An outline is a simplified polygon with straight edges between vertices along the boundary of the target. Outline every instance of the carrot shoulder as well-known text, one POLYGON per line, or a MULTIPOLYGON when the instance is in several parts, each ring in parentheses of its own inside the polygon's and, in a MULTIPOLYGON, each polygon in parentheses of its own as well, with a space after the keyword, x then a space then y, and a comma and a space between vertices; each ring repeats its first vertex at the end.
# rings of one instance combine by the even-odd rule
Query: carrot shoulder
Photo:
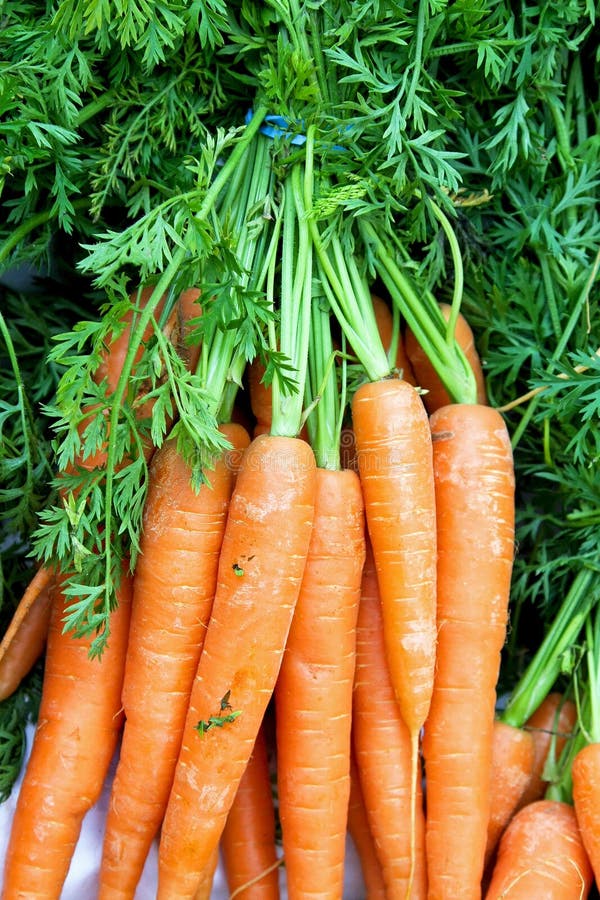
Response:
MULTIPOLYGON (((179 748, 191 689, 214 599, 218 562, 234 475, 228 450, 214 462, 214 468, 205 472, 209 481, 196 492, 191 485, 191 474, 172 441, 167 441, 153 457, 139 554, 134 577, 131 626, 123 690, 123 702, 126 718, 120 754, 111 792, 103 846, 99 898, 133 898, 151 844, 163 819, 179 748)), ((246 431, 238 425, 220 428, 236 451, 250 443, 246 431)))
POLYGON ((600 743, 594 742, 588 744, 578 751, 573 761, 571 770, 573 801, 581 836, 594 872, 597 884, 600 884, 600 800, 599 796, 600 772, 600 743))
POLYGON ((501 840, 492 879, 485 896, 487 900, 529 900, 542 897, 546 900, 586 900, 594 878, 582 841, 573 807, 564 802, 551 800, 538 800, 521 809, 511 821, 501 840))
POLYGON ((316 468, 313 451, 300 439, 262 435, 255 439, 244 454, 231 502, 220 558, 218 578, 213 610, 193 687, 181 747, 160 839, 158 900, 193 897, 199 875, 217 845, 275 685, 305 565, 314 514, 316 468))
POLYGON ((359 478, 353 471, 318 468, 314 522, 304 575, 275 692, 279 811, 282 830, 288 898, 339 896, 343 893, 348 804, 350 787, 350 742, 357 614, 365 549, 363 502, 359 478))
POLYGON ((31 752, 18 799, 5 864, 3 900, 22 898, 59 898, 69 867, 84 815, 98 799, 116 746, 122 722, 121 693, 130 614, 131 582, 125 574, 120 585, 118 608, 112 613, 110 639, 100 659, 88 657, 90 639, 77 639, 61 630, 66 600, 59 589, 55 594, 48 639, 43 689, 38 721, 31 752))
POLYGON ((438 543, 438 638, 436 675, 430 712, 425 726, 423 745, 427 783, 427 849, 430 900, 479 898, 490 806, 490 792, 496 692, 501 650, 505 639, 514 546, 514 473, 510 440, 501 415, 491 408, 474 404, 452 404, 431 415, 436 499, 438 543))

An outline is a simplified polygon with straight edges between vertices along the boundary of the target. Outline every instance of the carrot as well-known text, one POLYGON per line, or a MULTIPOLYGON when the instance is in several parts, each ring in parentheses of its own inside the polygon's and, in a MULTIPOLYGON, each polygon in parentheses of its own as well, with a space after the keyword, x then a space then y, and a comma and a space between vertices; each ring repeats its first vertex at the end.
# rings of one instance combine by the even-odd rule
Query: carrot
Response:
POLYGON ((548 784, 544 771, 549 758, 558 759, 569 737, 572 733, 577 719, 577 709, 575 703, 568 699, 558 692, 551 692, 528 719, 524 727, 531 734, 534 745, 534 761, 529 782, 520 801, 521 806, 542 798, 548 784))
POLYGON ((51 594, 55 577, 53 568, 49 566, 41 566, 37 571, 26 589, 0 644, 0 702, 8 697, 14 692, 44 651, 51 612, 51 594))
POLYGON ((218 843, 275 684, 305 565, 314 512, 316 471, 314 456, 307 442, 294 438, 263 435, 255 439, 244 454, 230 506, 219 563, 219 571, 213 610, 193 687, 180 752, 160 839, 158 898, 193 897, 198 876, 218 843))
POLYGON ((497 719, 494 723, 492 754, 492 773, 490 793, 490 815, 488 824, 485 863, 486 867, 493 855, 503 831, 522 801, 522 796, 531 779, 535 755, 534 741, 530 732, 509 725, 497 719))
POLYGON ((579 749, 573 761, 571 768, 573 801, 581 836, 594 872, 597 884, 600 884, 600 804, 598 794, 598 785, 600 781, 600 742, 594 741, 579 749))
POLYGON ((261 726, 251 755, 239 785, 222 834, 220 844, 224 871, 230 895, 240 896, 244 900, 279 900, 279 859, 277 855, 275 841, 275 813, 265 729, 261 726))
POLYGON ((250 406, 255 419, 256 436, 260 433, 268 433, 272 419, 272 389, 263 382, 266 369, 264 364, 259 357, 255 357, 247 368, 247 378, 250 406))
POLYGON ((279 815, 281 820, 288 896, 292 898, 315 896, 341 896, 343 888, 348 803, 350 787, 350 736, 355 653, 355 631, 365 550, 363 502, 359 478, 353 471, 317 468, 314 524, 304 575, 275 692, 277 736, 279 815))
POLYGON ((415 841, 419 734, 428 714, 432 695, 436 652, 436 528, 431 436, 426 412, 416 390, 406 382, 395 379, 363 384, 356 392, 352 402, 352 417, 355 434, 360 478, 365 499, 366 518, 378 579, 381 598, 386 657, 401 716, 408 729, 412 750, 412 787, 411 817, 415 841))
POLYGON ((196 891, 194 895, 194 900, 209 900, 213 895, 213 890, 214 880, 219 861, 219 848, 217 846, 201 874, 196 887, 196 891))
POLYGON ((493 877, 485 896, 487 900, 529 900, 542 897, 546 900, 583 900, 588 896, 593 880, 591 868, 582 842, 573 808, 567 803, 551 800, 539 800, 521 809, 512 820, 501 839, 493 877))
POLYGON ((438 544, 438 640, 436 674, 430 712, 425 726, 423 745, 427 785, 427 850, 430 900, 479 897, 490 808, 491 769, 496 693, 501 651, 505 638, 514 546, 514 470, 509 436, 501 415, 487 406, 455 403, 437 410, 431 418, 436 496, 438 544))
POLYGON ((366 900, 386 900, 386 893, 381 866, 368 819, 354 752, 351 752, 350 793, 348 808, 348 832, 359 859, 366 892, 366 900))
POLYGON ((373 556, 369 546, 364 569, 357 627, 357 655, 353 707, 353 748, 367 816, 380 863, 387 898, 423 898, 427 895, 424 836, 425 827, 419 776, 416 782, 413 777, 412 743, 410 731, 400 714, 386 659, 380 593, 373 556), (414 805, 413 823, 410 813, 414 805))
MULTIPOLYGON (((427 411, 431 414, 437 409, 450 403, 451 399, 427 354, 418 342, 413 332, 408 327, 405 336, 405 350, 417 383, 426 392, 422 395, 427 411)), ((485 381, 481 361, 476 347, 472 330, 465 317, 459 312, 456 321, 454 336, 457 343, 462 349, 466 359, 472 370, 476 381, 477 403, 487 405, 487 395, 485 381)), ((439 306, 446 321, 451 317, 451 305, 440 303, 439 306)))
POLYGON ((48 641, 41 704, 32 749, 17 802, 5 864, 3 900, 15 898, 59 898, 69 867, 84 815, 98 800, 117 742, 122 723, 121 694, 130 612, 131 582, 127 575, 123 574, 118 596, 119 606, 111 615, 111 636, 100 659, 89 657, 90 639, 76 639, 61 629, 67 600, 60 589, 55 592, 48 641))
MULTIPOLYGON (((214 596, 219 555, 234 476, 229 450, 224 453, 207 475, 209 481, 196 492, 191 485, 191 474, 172 441, 168 441, 156 452, 151 466, 149 489, 144 510, 143 530, 134 578, 131 626, 122 698, 126 719, 119 759, 111 792, 103 846, 99 898, 133 897, 151 844, 163 818, 180 744, 190 691, 200 655, 214 596), (152 771, 152 780, 147 780, 146 772, 152 771)), ((238 453, 250 442, 246 431, 239 426, 221 426, 221 431, 238 453)))
MULTIPOLYGON (((55 576, 52 566, 41 566, 25 591, 0 645, 0 701, 12 693, 43 652, 46 642, 50 613, 48 586, 55 576)), ((116 388, 129 342, 134 313, 133 308, 122 318, 123 330, 109 342, 101 355, 100 363, 93 375, 97 385, 106 380, 108 394, 113 393, 116 388)), ((181 294, 165 328, 166 333, 182 353, 190 354, 183 344, 189 320, 198 308, 195 302, 200 293, 195 289, 190 289, 181 294)), ((80 468, 91 469, 105 465, 106 455, 102 448, 84 458, 81 451, 68 471, 80 468)), ((141 290, 140 301, 142 306, 153 291, 150 287, 141 290)), ((151 415, 151 404, 144 404, 138 411, 140 415, 151 415)), ((89 422, 89 416, 81 424, 79 430, 81 436, 89 422)), ((146 340, 152 335, 152 329, 149 325, 144 335, 146 340)), ((147 444, 147 455, 151 455, 154 448, 147 444)), ((132 293, 131 301, 135 303, 136 295, 132 293)), ((141 346, 137 356, 139 360, 142 352, 141 346)), ((193 361, 193 354, 189 356, 190 365, 193 361)))

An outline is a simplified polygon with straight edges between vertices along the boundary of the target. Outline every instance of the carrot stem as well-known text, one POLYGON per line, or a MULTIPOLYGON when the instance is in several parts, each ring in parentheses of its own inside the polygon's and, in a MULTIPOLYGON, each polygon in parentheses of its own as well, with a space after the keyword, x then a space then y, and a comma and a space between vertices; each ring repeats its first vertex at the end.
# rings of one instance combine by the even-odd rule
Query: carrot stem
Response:
POLYGON ((594 571, 584 567, 575 577, 559 611, 535 654, 513 692, 501 717, 503 721, 516 727, 522 727, 530 716, 545 698, 550 691, 561 672, 563 657, 579 636, 589 614, 598 599, 598 587, 594 587, 594 571))

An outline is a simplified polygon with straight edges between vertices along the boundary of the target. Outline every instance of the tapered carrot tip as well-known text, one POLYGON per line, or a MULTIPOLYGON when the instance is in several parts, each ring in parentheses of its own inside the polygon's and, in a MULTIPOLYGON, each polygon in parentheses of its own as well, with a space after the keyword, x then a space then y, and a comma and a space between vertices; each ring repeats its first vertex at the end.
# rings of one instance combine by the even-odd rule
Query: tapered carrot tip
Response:
POLYGON ((578 752, 572 764, 573 796, 574 805, 580 830, 586 850, 595 874, 597 884, 600 885, 600 792, 599 788, 600 780, 600 743, 591 743, 578 752))
POLYGON ((500 842, 497 860, 485 900, 567 900, 586 900, 593 882, 593 872, 582 839, 573 807, 561 801, 540 800, 526 806, 515 815, 505 832, 500 842))

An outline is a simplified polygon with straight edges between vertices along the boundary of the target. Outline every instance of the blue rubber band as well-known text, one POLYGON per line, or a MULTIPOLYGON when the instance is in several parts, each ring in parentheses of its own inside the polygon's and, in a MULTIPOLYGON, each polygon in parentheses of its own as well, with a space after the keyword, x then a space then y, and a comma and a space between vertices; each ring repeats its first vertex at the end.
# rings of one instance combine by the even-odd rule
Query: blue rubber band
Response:
MULTIPOLYGON (((299 145, 303 145, 306 141, 306 135, 300 132, 292 131, 290 129, 291 120, 283 116, 274 114, 269 114, 265 116, 262 124, 259 129, 262 134, 273 139, 278 138, 287 138, 292 144, 299 145)), ((249 109, 245 118, 245 123, 248 124, 253 116, 253 110, 249 109)), ((337 144, 331 146, 336 150, 345 150, 346 148, 337 144)), ((294 124, 304 127, 304 122, 298 119, 294 124)))
MULTIPOLYGON (((306 142, 306 135, 290 131, 290 120, 283 116, 271 114, 267 114, 264 119, 259 131, 270 138, 288 138, 292 144, 301 145, 306 142)), ((253 117, 253 112, 250 108, 246 115, 245 121, 247 125, 253 117)))

